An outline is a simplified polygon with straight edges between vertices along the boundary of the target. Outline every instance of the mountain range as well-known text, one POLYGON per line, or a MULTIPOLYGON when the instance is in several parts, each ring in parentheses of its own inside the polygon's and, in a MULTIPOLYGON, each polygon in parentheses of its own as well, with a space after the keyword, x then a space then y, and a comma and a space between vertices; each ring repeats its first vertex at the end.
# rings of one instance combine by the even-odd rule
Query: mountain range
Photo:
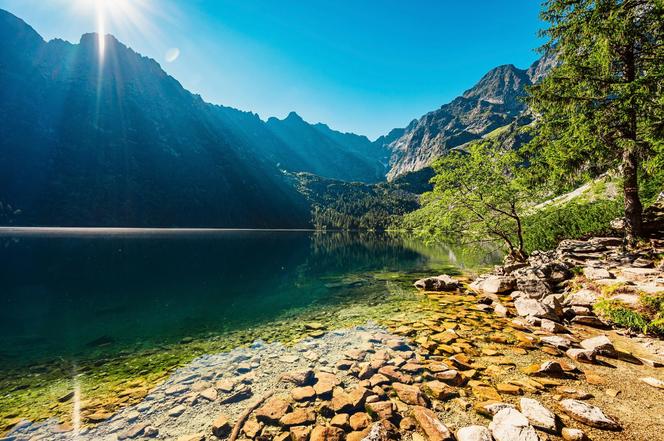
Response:
POLYGON ((509 124, 527 109, 521 99, 525 89, 547 71, 549 62, 541 59, 525 71, 508 64, 491 70, 476 85, 455 100, 372 142, 364 136, 334 130, 324 124, 309 124, 293 111, 284 119, 270 118, 264 122, 256 114, 205 102, 186 90, 154 61, 137 53, 109 35, 104 36, 105 56, 99 57, 100 38, 95 34, 84 34, 77 45, 57 39, 46 42, 28 23, 0 9, 0 119, 0 224, 98 226, 284 227, 310 227, 312 202, 297 184, 297 172, 305 172, 330 180, 375 184, 426 167, 439 155, 509 124))

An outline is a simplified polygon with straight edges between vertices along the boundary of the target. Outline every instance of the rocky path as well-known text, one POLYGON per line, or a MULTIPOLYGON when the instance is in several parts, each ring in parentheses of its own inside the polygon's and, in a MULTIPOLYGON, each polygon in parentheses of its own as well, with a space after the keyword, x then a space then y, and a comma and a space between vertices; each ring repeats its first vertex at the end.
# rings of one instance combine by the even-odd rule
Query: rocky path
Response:
MULTIPOLYGON (((114 414, 99 414, 94 425, 60 425, 55 421, 19 424, 9 435, 12 440, 70 440, 173 439, 183 441, 229 439, 237 427, 238 439, 312 441, 334 440, 527 441, 552 440, 664 440, 664 362, 654 353, 659 341, 642 336, 637 339, 620 330, 614 330, 593 312, 593 303, 604 294, 585 268, 606 269, 615 281, 625 277, 643 256, 617 262, 615 268, 605 264, 608 256, 618 253, 607 238, 589 242, 569 244, 553 253, 536 255, 526 264, 501 266, 469 287, 450 277, 440 277, 417 282, 424 297, 417 312, 418 321, 406 314, 385 320, 386 328, 372 325, 316 334, 292 347, 259 343, 222 354, 202 356, 176 372, 165 383, 151 391, 141 403, 114 414), (569 261, 570 254, 585 256, 577 262, 569 261)), ((650 275, 628 286, 660 286, 658 270, 651 261, 650 275)))

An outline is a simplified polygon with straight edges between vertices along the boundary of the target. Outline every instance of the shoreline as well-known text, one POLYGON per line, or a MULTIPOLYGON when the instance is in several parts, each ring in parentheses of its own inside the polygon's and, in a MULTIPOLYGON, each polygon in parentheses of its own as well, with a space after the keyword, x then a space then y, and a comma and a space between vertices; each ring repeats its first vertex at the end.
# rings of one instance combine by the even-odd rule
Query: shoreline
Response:
MULTIPOLYGON (((609 328, 601 319, 575 321, 563 312, 566 299, 584 289, 585 278, 569 268, 555 285, 548 282, 554 272, 529 272, 528 268, 538 268, 564 260, 566 252, 534 254, 528 265, 501 265, 467 285, 458 278, 445 278, 456 286, 444 286, 441 291, 420 291, 417 302, 382 315, 381 326, 371 324, 347 328, 309 326, 314 335, 292 345, 256 342, 246 348, 236 348, 228 352, 202 355, 176 370, 138 401, 115 411, 96 410, 94 414, 85 413, 87 403, 79 403, 79 418, 64 424, 56 420, 32 424, 20 422, 9 432, 18 439, 69 439, 74 432, 81 439, 109 440, 143 438, 198 440, 226 439, 236 422, 245 439, 290 439, 403 440, 445 439, 455 433, 457 441, 465 441, 464 431, 509 430, 516 418, 526 421, 521 430, 536 436, 547 434, 549 440, 573 440, 582 433, 594 440, 613 440, 617 429, 621 440, 654 439, 655 434, 664 431, 664 405, 658 383, 643 380, 663 377, 664 347, 659 340, 631 336, 626 332, 609 328), (562 295, 561 315, 555 318, 543 298, 562 295), (523 309, 522 300, 535 300, 542 310, 523 309), (267 402, 260 399, 269 389, 276 393, 267 402), (375 431, 383 437, 365 438, 375 431), (248 420, 239 417, 250 409, 248 420), (544 285, 552 292, 544 295, 544 285)), ((600 256, 596 242, 571 242, 582 264, 600 256)), ((608 255, 615 250, 605 243, 602 253, 608 255)))

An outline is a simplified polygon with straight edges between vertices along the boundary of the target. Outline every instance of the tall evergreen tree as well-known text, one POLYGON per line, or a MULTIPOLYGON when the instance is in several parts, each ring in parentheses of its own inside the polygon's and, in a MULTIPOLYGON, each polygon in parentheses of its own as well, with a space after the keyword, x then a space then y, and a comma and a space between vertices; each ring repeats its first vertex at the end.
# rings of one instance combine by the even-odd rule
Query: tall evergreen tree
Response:
POLYGON ((619 165, 623 177, 625 209, 625 234, 630 243, 641 234, 642 205, 639 196, 639 174, 643 161, 662 149, 664 122, 664 0, 547 0, 543 5, 542 17, 549 25, 541 34, 549 39, 542 50, 557 59, 557 64, 548 77, 531 89, 531 106, 541 118, 541 130, 536 142, 542 149, 541 155, 553 178, 567 178, 581 174, 592 175, 619 165))

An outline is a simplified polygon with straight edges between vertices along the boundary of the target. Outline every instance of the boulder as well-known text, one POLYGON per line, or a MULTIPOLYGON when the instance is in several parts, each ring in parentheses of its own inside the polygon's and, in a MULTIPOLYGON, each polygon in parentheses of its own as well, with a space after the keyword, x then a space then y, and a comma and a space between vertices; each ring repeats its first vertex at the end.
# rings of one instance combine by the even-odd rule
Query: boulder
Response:
POLYGON ((590 267, 586 267, 583 269, 583 273, 586 279, 591 280, 608 279, 612 279, 615 277, 607 269, 603 268, 590 267))
POLYGON ((383 419, 392 420, 396 415, 393 403, 390 401, 380 401, 376 402, 366 403, 366 409, 367 413, 376 419, 383 419))
POLYGON ((547 282, 533 275, 530 276, 517 278, 516 283, 516 289, 521 292, 524 292, 527 297, 532 298, 539 299, 548 296, 552 292, 551 288, 547 282))
POLYGON ((517 298, 514 303, 517 312, 520 316, 527 317, 546 318, 552 320, 559 320, 554 311, 537 300, 529 298, 517 298))
POLYGON ((492 441, 492 436, 490 431, 487 427, 476 425, 460 428, 456 433, 456 437, 457 441, 492 441))
POLYGON ((443 274, 435 277, 431 277, 418 280, 414 283, 414 286, 421 290, 430 291, 452 291, 457 289, 461 287, 460 282, 447 275, 443 274))
POLYGON ((515 281, 513 277, 507 276, 500 276, 492 275, 487 278, 480 283, 478 288, 483 292, 492 294, 505 293, 510 291, 514 289, 515 285, 515 281))
POLYGON ((349 415, 345 413, 341 413, 334 415, 334 416, 330 421, 330 425, 336 427, 343 429, 348 429, 349 426, 350 428, 349 421, 349 415))
POLYGON ((290 437, 291 441, 309 441, 309 436, 311 432, 311 427, 307 426, 296 426, 290 428, 290 437))
POLYGON ((526 369, 529 374, 533 376, 540 377, 561 377, 565 376, 565 372, 562 367, 561 364, 555 361, 546 361, 538 365, 536 364, 526 369))
POLYGON ((585 349, 591 351, 595 352, 600 355, 611 355, 615 354, 615 349, 611 341, 606 335, 600 335, 595 337, 584 340, 580 342, 580 346, 585 349))
POLYGON ((572 399, 564 399, 560 401, 561 409, 572 418, 589 426, 606 430, 612 430, 616 431, 621 430, 621 426, 614 420, 608 417, 597 407, 584 402, 572 399))
POLYGON ((316 393, 315 389, 311 386, 304 386, 300 387, 297 387, 292 390, 291 393, 292 396, 295 401, 307 401, 312 400, 316 397, 316 393))
POLYGON ((558 323, 548 319, 541 319, 540 327, 545 331, 555 334, 563 333, 567 333, 570 331, 566 327, 558 323))
POLYGON ((567 296, 564 302, 565 306, 581 306, 591 308, 595 304, 598 299, 598 295, 593 291, 586 289, 582 289, 567 296))
POLYGON ((536 431, 530 424, 527 418, 517 410, 509 408, 501 409, 494 417, 489 427, 493 437, 496 441, 539 441, 539 437, 536 431))
POLYGON ((349 422, 351 428, 356 431, 365 429, 371 425, 372 421, 371 417, 367 413, 363 412, 357 412, 350 417, 349 422))
POLYGON ((457 391, 453 388, 442 382, 438 380, 435 380, 426 382, 422 385, 424 391, 430 396, 438 400, 447 400, 451 398, 459 395, 457 391))
POLYGON ((552 432, 556 431, 557 424, 556 421, 556 416, 549 410, 536 400, 528 398, 521 398, 520 405, 521 412, 529 421, 534 427, 547 431, 552 432))
POLYGON ((490 400, 490 401, 479 402, 474 405, 474 409, 480 414, 488 417, 492 417, 496 415, 500 411, 504 409, 512 409, 516 410, 516 408, 513 404, 497 401, 490 400))

